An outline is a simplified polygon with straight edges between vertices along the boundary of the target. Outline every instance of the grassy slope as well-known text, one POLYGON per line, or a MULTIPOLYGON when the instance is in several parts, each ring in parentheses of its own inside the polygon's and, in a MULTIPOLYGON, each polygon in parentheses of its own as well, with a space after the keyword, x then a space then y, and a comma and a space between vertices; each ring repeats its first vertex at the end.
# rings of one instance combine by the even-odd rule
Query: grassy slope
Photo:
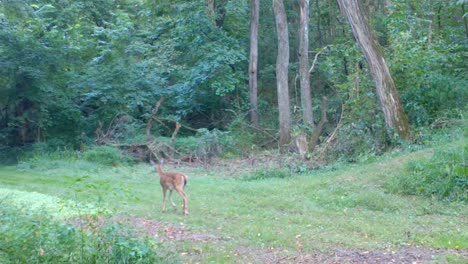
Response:
POLYGON ((229 261, 234 251, 240 247, 281 250, 285 252, 308 251, 325 251, 340 248, 362 249, 389 248, 411 245, 442 248, 468 248, 468 208, 466 204, 448 203, 417 197, 409 197, 386 193, 382 187, 386 178, 401 172, 406 161, 424 158, 430 155, 430 150, 412 153, 388 156, 369 164, 349 166, 327 171, 316 172, 284 179, 273 179, 250 181, 222 176, 228 174, 224 171, 187 168, 181 169, 189 173, 190 177, 188 186, 190 217, 180 216, 180 210, 161 213, 161 190, 155 174, 149 166, 122 167, 110 168, 80 161, 56 161, 38 162, 33 166, 7 167, 0 167, 0 187, 36 192, 94 203, 101 203, 137 216, 185 226, 195 232, 211 233, 223 239, 214 242, 198 243, 192 241, 176 242, 184 253, 201 252, 205 260, 229 261))

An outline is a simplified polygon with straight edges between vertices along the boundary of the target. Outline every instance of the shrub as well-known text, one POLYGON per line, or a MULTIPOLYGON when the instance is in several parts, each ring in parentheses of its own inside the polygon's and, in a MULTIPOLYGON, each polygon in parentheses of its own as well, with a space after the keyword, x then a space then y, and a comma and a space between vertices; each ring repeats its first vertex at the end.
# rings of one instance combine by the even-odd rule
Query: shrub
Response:
POLYGON ((44 214, 32 213, 9 206, 3 202, 0 207, 0 258, 0 263, 128 263, 164 263, 168 260, 154 251, 156 244, 147 239, 137 238, 124 235, 129 229, 120 225, 110 225, 106 228, 96 229, 91 232, 86 232, 76 228, 72 225, 57 222, 44 214))
POLYGON ((74 160, 78 159, 78 153, 71 148, 67 148, 66 146, 55 145, 53 140, 51 144, 43 142, 33 144, 30 148, 26 149, 24 153, 19 160, 23 161, 30 160, 28 161, 51 160, 74 160))
POLYGON ((123 163, 129 162, 129 159, 123 156, 119 149, 111 146, 96 146, 88 150, 84 151, 83 156, 85 160, 94 162, 99 163, 104 165, 113 166, 123 163))
POLYGON ((212 157, 218 156, 228 151, 233 151, 236 145, 234 140, 230 133, 231 132, 226 132, 218 130, 219 129, 214 129, 210 131, 202 129, 204 130, 199 130, 199 134, 200 136, 199 140, 198 155, 208 158, 208 161, 212 157))
POLYGON ((444 151, 437 151, 430 160, 424 161, 415 161, 408 164, 406 170, 401 174, 389 180, 386 186, 388 190, 399 193, 435 197, 448 200, 468 202, 468 180, 467 153, 468 145, 461 146, 454 147, 444 151))
POLYGON ((468 94, 466 90, 467 81, 451 76, 433 73, 426 77, 424 82, 420 85, 406 90, 402 92, 402 101, 403 101, 411 123, 420 126, 431 124, 438 118, 453 118, 457 119, 461 117, 461 112, 466 111, 465 99, 468 94))
POLYGON ((22 155, 24 151, 20 148, 16 147, 0 146, 0 164, 13 164, 17 162, 18 161, 18 157, 22 155))
POLYGON ((348 162, 356 162, 361 160, 365 160, 374 155, 380 155, 387 149, 391 141, 385 129, 385 126, 382 119, 373 121, 360 119, 358 121, 345 124, 339 130, 337 139, 335 140, 333 148, 330 149, 328 158, 332 160, 340 160, 348 162))
MULTIPOLYGON (((228 149, 231 154, 239 156, 250 152, 258 148, 258 145, 263 145, 261 143, 272 139, 265 139, 263 134, 259 133, 259 131, 252 128, 251 124, 246 119, 244 115, 236 114, 235 118, 233 119, 228 128, 230 138, 232 143, 228 149)), ((264 116, 263 115, 267 115, 274 111, 270 109, 263 112, 259 111, 262 115, 262 121, 267 122, 268 117, 264 116)), ((264 125, 268 126, 267 124, 264 125)))
POLYGON ((231 147, 233 141, 228 132, 224 132, 217 129, 209 130, 204 128, 198 130, 195 137, 182 138, 177 140, 175 146, 181 153, 186 152, 196 157, 202 161, 207 162, 214 158, 218 157, 231 147))

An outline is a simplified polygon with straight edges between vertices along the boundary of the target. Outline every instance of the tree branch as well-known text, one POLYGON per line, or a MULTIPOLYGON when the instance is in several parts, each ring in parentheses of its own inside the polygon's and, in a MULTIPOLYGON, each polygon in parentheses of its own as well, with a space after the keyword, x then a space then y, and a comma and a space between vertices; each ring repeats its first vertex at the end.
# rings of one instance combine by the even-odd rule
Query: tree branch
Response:
POLYGON ((153 109, 150 117, 147 123, 146 130, 146 138, 149 139, 150 137, 150 133, 152 125, 152 124, 159 109, 164 100, 164 96, 162 96, 158 101, 153 109))
POLYGON ((176 122, 176 126, 171 137, 170 144, 170 146, 173 146, 175 140, 179 130, 181 126, 179 122, 176 122))
POLYGON ((325 46, 325 47, 320 50, 320 51, 316 53, 311 67, 308 72, 309 72, 310 75, 312 72, 313 71, 318 59, 318 56, 325 51, 328 47, 329 46, 325 46))

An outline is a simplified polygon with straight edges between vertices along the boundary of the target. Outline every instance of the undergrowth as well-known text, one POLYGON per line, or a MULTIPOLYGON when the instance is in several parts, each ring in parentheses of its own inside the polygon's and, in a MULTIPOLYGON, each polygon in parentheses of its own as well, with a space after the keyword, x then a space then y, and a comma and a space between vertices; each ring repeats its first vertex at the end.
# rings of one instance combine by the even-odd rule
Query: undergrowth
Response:
POLYGON ((418 195, 437 198, 443 200, 468 202, 468 143, 463 145, 441 150, 436 150, 433 156, 428 160, 419 160, 409 162, 404 171, 393 178, 387 183, 386 188, 392 192, 413 195, 418 195))
POLYGON ((280 169, 276 168, 278 169, 267 169, 259 170, 253 173, 243 177, 242 179, 247 181, 262 180, 275 178, 279 178, 282 179, 291 176, 291 172, 289 170, 285 169, 280 169))
POLYGON ((89 161, 98 163, 109 166, 115 166, 121 164, 129 163, 132 161, 131 157, 127 155, 127 156, 123 155, 121 151, 117 147, 108 146, 102 145, 104 146, 95 146, 83 152, 82 155, 83 159, 89 161))
POLYGON ((119 224, 113 224, 107 225, 103 228, 93 228, 86 230, 82 230, 70 224, 56 221, 45 213, 18 208, 9 205, 8 198, 4 198, 0 203, 0 263, 167 263, 172 260, 156 249, 163 248, 161 244, 147 238, 138 238, 129 236, 129 227, 119 224))

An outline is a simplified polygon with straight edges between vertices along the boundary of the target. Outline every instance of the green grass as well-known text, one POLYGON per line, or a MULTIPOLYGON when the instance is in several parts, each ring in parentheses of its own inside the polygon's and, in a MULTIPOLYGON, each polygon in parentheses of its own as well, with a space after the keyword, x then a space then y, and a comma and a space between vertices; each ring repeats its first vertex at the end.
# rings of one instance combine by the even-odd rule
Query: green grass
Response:
POLYGON ((468 144, 459 144, 461 145, 434 151, 434 155, 428 160, 409 162, 404 171, 387 183, 387 189, 393 192, 405 194, 416 195, 431 197, 435 197, 442 200, 468 202, 468 144))
MULTIPOLYGON (((468 249, 468 207, 463 202, 445 202, 434 199, 416 196, 409 196, 386 192, 384 186, 388 180, 402 172, 408 161, 425 159, 432 154, 431 149, 417 152, 393 154, 379 158, 367 164, 360 165, 340 166, 332 170, 326 170, 285 177, 233 177, 221 168, 175 168, 168 165, 166 170, 180 170, 189 173, 188 193, 190 214, 187 218, 181 215, 181 208, 161 213, 162 195, 157 176, 151 167, 147 165, 108 167, 78 160, 74 161, 44 161, 26 162, 16 167, 0 167, 0 189, 12 189, 54 196, 67 200, 76 200, 136 216, 187 227, 190 231, 211 234, 219 238, 212 242, 174 241, 173 249, 182 258, 195 257, 202 262, 232 262, 240 259, 235 253, 237 249, 245 247, 257 250, 267 249, 296 254, 300 244, 305 252, 325 252, 340 248, 366 250, 412 246, 449 249, 468 249)), ((176 202, 180 204, 181 200, 175 195, 176 202)))

